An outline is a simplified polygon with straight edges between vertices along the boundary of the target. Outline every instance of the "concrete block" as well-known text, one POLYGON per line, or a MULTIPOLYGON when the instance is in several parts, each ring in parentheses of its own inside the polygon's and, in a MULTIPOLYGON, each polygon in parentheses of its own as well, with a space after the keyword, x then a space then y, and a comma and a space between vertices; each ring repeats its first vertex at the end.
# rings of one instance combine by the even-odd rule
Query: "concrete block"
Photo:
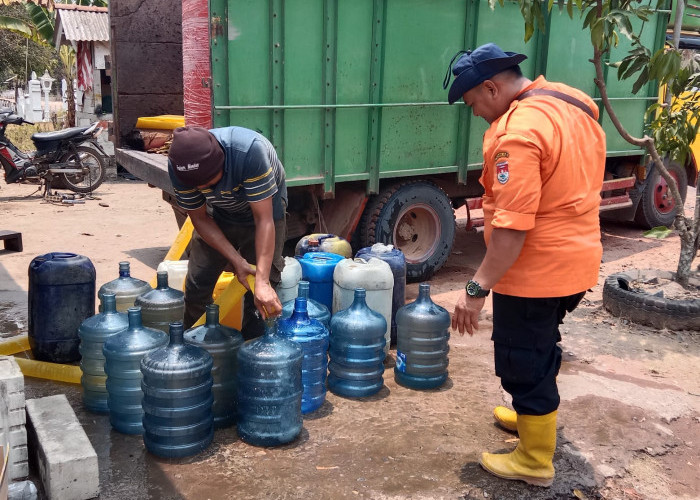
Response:
POLYGON ((24 393, 24 377, 18 365, 12 356, 0 356, 0 380, 5 387, 8 395, 15 393, 24 393))
POLYGON ((24 393, 22 390, 21 392, 9 393, 7 397, 7 406, 10 411, 20 409, 24 412, 25 408, 25 398, 24 393))
POLYGON ((12 452, 10 458, 10 463, 19 463, 28 461, 28 448, 26 444, 22 446, 17 446, 12 448, 12 452))
POLYGON ((11 429, 17 427, 26 425, 26 414, 25 409, 23 406, 22 408, 10 409, 8 413, 8 424, 11 429))
POLYGON ((25 462, 21 462, 10 464, 8 464, 9 477, 13 479, 13 480, 22 479, 26 478, 29 474, 29 466, 27 461, 23 461, 25 462))
POLYGON ((26 400, 27 415, 28 419, 27 426, 31 454, 36 457, 40 477, 49 500, 86 500, 99 496, 99 479, 97 455, 64 394, 36 399, 26 400))
POLYGON ((25 478, 28 474, 27 453, 26 417, 24 389, 24 378, 22 373, 13 357, 9 356, 0 356, 0 442, 10 444, 10 450, 8 468, 9 479, 25 478))
POLYGON ((9 430, 9 442, 11 447, 20 446, 26 446, 27 442, 27 435, 25 426, 20 426, 20 427, 9 430))

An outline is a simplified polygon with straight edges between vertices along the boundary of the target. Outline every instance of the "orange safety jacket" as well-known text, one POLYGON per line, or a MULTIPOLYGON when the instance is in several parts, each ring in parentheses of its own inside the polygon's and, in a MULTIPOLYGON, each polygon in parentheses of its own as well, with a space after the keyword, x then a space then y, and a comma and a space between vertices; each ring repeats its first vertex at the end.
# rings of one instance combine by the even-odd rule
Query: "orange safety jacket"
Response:
MULTIPOLYGON (((600 193, 604 176, 606 152, 605 135, 599 123, 575 106, 555 97, 536 95, 512 102, 507 112, 491 124, 483 139, 484 166, 480 180, 485 190, 483 198, 485 239, 488 246, 493 227, 527 231, 523 248, 518 258, 493 289, 498 293, 523 297, 559 297, 581 292, 593 287, 597 282, 602 253, 599 218, 600 193)), ((597 120, 599 115, 597 106, 585 93, 563 84, 548 82, 541 76, 521 92, 537 88, 556 90, 574 97, 590 107, 597 120)))

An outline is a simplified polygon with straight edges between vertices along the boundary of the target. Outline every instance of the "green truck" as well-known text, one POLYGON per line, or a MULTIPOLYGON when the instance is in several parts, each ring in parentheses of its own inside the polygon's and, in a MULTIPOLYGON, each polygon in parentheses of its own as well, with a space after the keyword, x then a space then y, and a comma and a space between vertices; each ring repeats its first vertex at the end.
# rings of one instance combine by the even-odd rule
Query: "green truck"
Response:
MULTIPOLYGON (((595 84, 589 33, 581 29, 582 21, 556 9, 546 18, 546 31, 536 32, 530 43, 524 43, 524 25, 517 2, 491 10, 486 0, 209 0, 210 73, 201 82, 211 96, 211 126, 237 125, 257 130, 272 140, 285 167, 290 198, 288 224, 290 241, 313 232, 328 232, 350 239, 355 249, 378 242, 392 243, 405 253, 410 280, 426 280, 447 261, 455 236, 455 210, 465 206, 470 228, 479 225, 481 186, 478 181, 482 165, 481 139, 487 125, 460 102, 450 107, 442 83, 449 61, 456 51, 495 41, 506 50, 525 53, 529 57, 520 66, 530 79, 540 75, 575 86, 600 101, 595 84)), ((601 104, 601 122, 607 134, 607 162, 601 206, 604 216, 636 221, 648 227, 671 224, 675 208, 658 173, 646 169, 644 152, 628 144, 615 130, 601 104)), ((631 91, 632 81, 618 81, 615 69, 606 68, 606 85, 619 117, 631 135, 643 136, 645 108, 658 97, 658 88, 651 84, 634 96, 631 91)), ((116 160, 134 174, 171 194, 164 157, 118 148, 116 160)), ((649 20, 641 33, 646 46, 655 50, 664 45, 670 11, 661 11, 649 20)), ((692 157, 685 165, 669 165, 684 194, 688 183, 696 183, 697 165, 692 157)), ((623 59, 629 47, 624 38, 608 57, 611 62, 623 59)))

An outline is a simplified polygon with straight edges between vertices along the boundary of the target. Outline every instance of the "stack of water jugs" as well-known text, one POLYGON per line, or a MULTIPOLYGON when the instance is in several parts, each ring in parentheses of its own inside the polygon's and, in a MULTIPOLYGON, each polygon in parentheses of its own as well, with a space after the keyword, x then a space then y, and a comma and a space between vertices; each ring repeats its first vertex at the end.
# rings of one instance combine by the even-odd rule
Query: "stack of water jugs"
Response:
MULTIPOLYGON (((267 322, 265 336, 244 343, 240 332, 219 323, 219 306, 207 305, 205 323, 183 332, 184 293, 168 286, 168 271, 159 271, 155 290, 144 281, 131 277, 128 262, 119 263, 119 277, 103 285, 97 294, 100 300, 99 314, 85 318, 78 328, 84 404, 91 411, 108 412, 113 429, 123 433, 142 434, 147 450, 161 457, 183 457, 200 452, 212 442, 214 430, 236 424, 239 437, 250 444, 269 447, 293 441, 302 431, 302 415, 318 410, 325 401, 326 389, 345 397, 368 397, 383 389, 384 360, 390 345, 398 345, 394 380, 406 387, 417 389, 437 388, 447 380, 449 313, 431 301, 428 284, 420 284, 418 300, 405 306, 406 265, 403 254, 392 246, 379 244, 359 250, 354 259, 346 257, 350 244, 332 235, 310 235, 311 244, 304 243, 295 258, 287 258, 278 291, 283 307, 281 318, 267 322), (316 239, 324 242, 325 248, 315 244, 316 239)), ((94 267, 91 292, 94 298, 94 267)))

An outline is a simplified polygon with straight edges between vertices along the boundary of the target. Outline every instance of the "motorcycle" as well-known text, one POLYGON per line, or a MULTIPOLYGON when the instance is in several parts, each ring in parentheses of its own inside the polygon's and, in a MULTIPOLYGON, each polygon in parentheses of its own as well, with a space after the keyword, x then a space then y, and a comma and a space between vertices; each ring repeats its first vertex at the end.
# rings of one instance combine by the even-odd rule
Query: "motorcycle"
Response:
POLYGON ((30 136, 37 151, 25 152, 16 147, 5 134, 7 125, 34 124, 17 115, 10 108, 2 108, 0 112, 0 162, 4 170, 6 183, 23 183, 44 185, 45 189, 44 194, 51 194, 52 187, 64 187, 76 193, 90 193, 102 184, 106 175, 106 163, 107 155, 97 141, 97 137, 103 130, 96 122, 87 127, 74 127, 58 131, 37 133, 30 136))

